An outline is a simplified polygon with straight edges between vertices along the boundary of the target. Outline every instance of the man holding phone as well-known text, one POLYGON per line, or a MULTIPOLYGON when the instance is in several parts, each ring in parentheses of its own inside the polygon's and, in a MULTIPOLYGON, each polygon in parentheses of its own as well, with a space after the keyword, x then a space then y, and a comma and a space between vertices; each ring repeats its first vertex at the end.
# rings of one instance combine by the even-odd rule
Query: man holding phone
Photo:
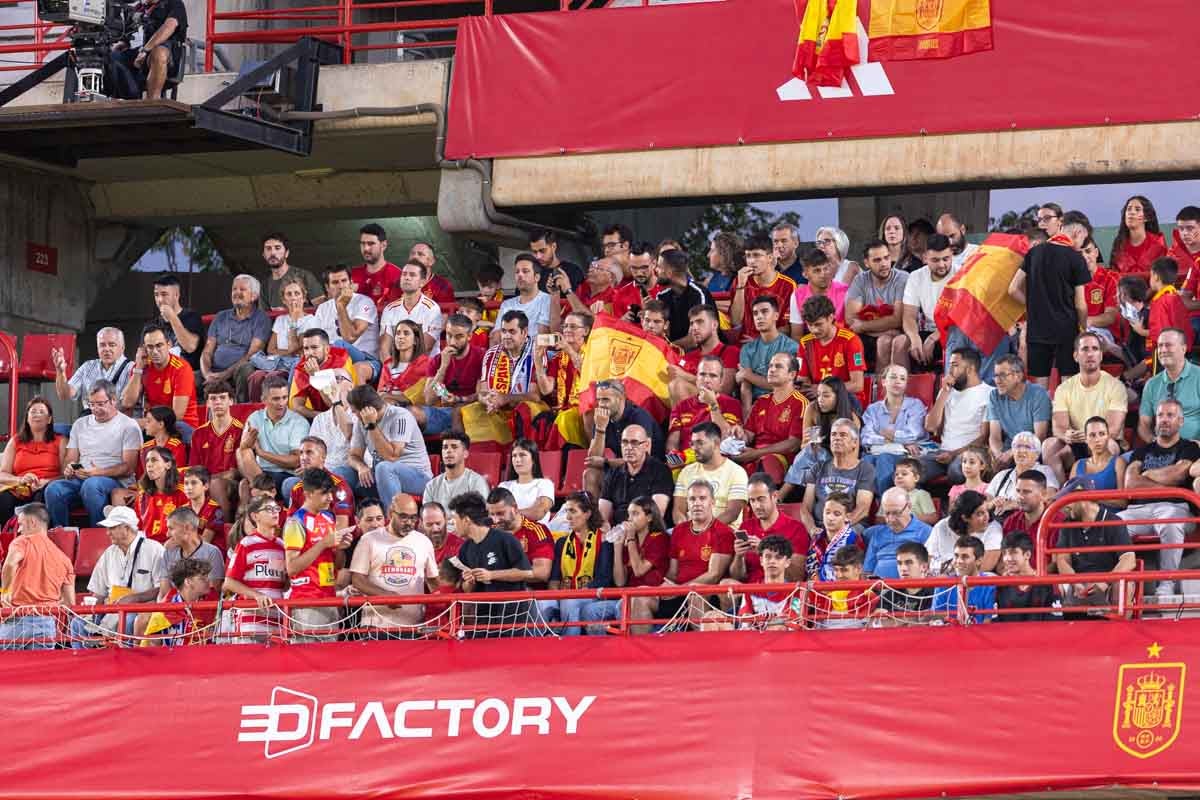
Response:
MULTIPOLYGON (((333 516, 328 510, 334 495, 335 485, 329 474, 324 469, 308 469, 301 476, 305 500, 301 508, 286 521, 283 532, 287 571, 291 582, 291 599, 327 599, 336 595, 338 571, 345 566, 345 553, 353 541, 352 528, 337 529, 333 516)), ((295 641, 332 641, 338 634, 337 621, 343 609, 333 607, 291 608, 295 641)))
POLYGON ((805 564, 810 542, 810 535, 803 523, 782 513, 779 508, 777 485, 767 473, 757 472, 748 479, 747 498, 751 513, 743 516, 742 528, 735 532, 734 553, 730 568, 730 577, 742 583, 759 583, 764 581, 763 565, 759 554, 759 545, 767 536, 781 536, 789 542, 792 550, 786 572, 786 580, 801 581, 805 579, 805 564))
POLYGON ((579 394, 581 387, 579 376, 593 323, 592 315, 582 312, 569 313, 562 326, 562 334, 539 334, 534 350, 534 367, 538 390, 543 397, 550 397, 550 404, 557 413, 555 424, 564 442, 581 447, 589 445, 579 408, 579 394), (548 351, 556 351, 552 357, 548 357, 548 351))

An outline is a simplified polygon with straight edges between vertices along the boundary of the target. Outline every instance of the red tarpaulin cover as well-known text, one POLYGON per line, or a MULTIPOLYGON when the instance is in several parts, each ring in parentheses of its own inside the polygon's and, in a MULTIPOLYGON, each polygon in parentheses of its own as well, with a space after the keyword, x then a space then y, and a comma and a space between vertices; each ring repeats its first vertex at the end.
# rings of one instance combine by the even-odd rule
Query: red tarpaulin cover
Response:
MULTIPOLYGON (((562 13, 517 14, 467 18, 460 27, 449 109, 447 156, 454 158, 616 151, 883 136, 1116 124, 1193 119, 1197 112, 1191 75, 1197 58, 1192 32, 1200 29, 1200 3, 1177 0, 1144 0, 1134 5, 1116 0, 1008 0, 994 4, 994 50, 955 58, 898 62, 855 67, 844 96, 826 97, 793 85, 784 95, 809 94, 811 99, 783 101, 776 91, 790 80, 798 29, 793 0, 724 0, 720 2, 562 13)), ((868 3, 862 0, 858 14, 865 27, 868 3)), ((1046 155, 1069 160, 1069 153, 1046 155)))
POLYGON ((877 798, 1006 793, 1118 785, 1200 791, 1200 719, 1190 680, 1200 662, 1200 621, 993 624, 964 628, 783 633, 730 632, 652 637, 225 647, 2 654, 5 764, 0 770, 4 795, 23 798, 460 798, 503 797, 587 798, 877 798))

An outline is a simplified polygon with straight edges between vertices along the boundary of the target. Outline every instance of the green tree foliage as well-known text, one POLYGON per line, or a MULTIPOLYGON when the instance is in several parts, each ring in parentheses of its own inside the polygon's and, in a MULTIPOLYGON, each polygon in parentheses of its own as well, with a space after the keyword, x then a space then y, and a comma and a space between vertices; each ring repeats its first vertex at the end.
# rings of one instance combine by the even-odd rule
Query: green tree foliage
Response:
POLYGON ((154 245, 150 248, 150 252, 162 253, 167 261, 169 271, 174 272, 182 271, 189 272, 222 271, 226 268, 220 254, 203 227, 181 227, 177 226, 165 230, 154 245))
POLYGON ((709 243, 713 235, 722 231, 733 232, 744 238, 756 232, 769 232, 775 225, 783 223, 799 225, 800 215, 790 211, 776 216, 750 203, 732 202, 713 205, 702 214, 691 227, 680 236, 680 243, 689 255, 691 267, 694 274, 701 274, 709 269, 708 258, 709 243))
POLYGON ((1020 212, 1013 210, 1007 211, 998 218, 993 217, 989 219, 989 232, 1002 232, 1009 229, 1020 227, 1022 221, 1028 221, 1036 227, 1037 219, 1037 211, 1040 206, 1035 204, 1020 212))

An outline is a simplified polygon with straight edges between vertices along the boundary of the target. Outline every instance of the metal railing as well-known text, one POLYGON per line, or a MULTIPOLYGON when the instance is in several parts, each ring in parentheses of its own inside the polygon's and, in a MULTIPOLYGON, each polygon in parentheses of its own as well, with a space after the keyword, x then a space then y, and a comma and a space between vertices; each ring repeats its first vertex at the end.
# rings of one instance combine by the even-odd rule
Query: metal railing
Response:
POLYGON ((58 23, 43 22, 38 16, 37 2, 13 4, 12 9, 23 13, 27 4, 30 17, 29 23, 12 23, 0 25, 0 39, 25 39, 29 41, 0 44, 0 72, 26 71, 35 69, 45 62, 47 54, 68 49, 71 44, 68 36, 71 26, 58 23), (16 61, 9 57, 17 55, 27 55, 31 58, 27 61, 16 61))

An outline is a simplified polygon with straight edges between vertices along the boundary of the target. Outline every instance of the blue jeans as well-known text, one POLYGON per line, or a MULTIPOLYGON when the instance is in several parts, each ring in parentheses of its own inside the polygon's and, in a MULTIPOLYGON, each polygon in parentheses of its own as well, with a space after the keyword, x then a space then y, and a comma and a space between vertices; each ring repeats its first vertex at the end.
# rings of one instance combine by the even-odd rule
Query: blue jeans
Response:
POLYGON ((599 600, 590 602, 582 609, 581 618, 583 622, 588 623, 587 628, 588 635, 605 635, 607 627, 596 623, 619 619, 621 600, 599 600))
POLYGON ((441 434, 450 429, 452 420, 452 414, 450 409, 437 406, 422 406, 426 417, 426 423, 423 433, 428 436, 441 434))
POLYGON ((944 348, 945 362, 945 369, 948 370, 950 358, 954 350, 963 347, 970 347, 980 352, 982 360, 980 371, 980 377, 986 383, 994 383, 994 365, 1000 357, 1016 351, 1012 346, 1011 336, 1003 336, 993 352, 986 353, 955 325, 948 328, 946 344, 944 348))
POLYGON ((868 454, 863 456, 863 460, 873 465, 875 472, 875 498, 880 498, 885 491, 893 486, 894 470, 897 463, 906 456, 888 453, 876 454, 868 454))
POLYGON ((382 366, 380 360, 375 356, 366 353, 344 340, 340 339, 333 343, 333 344, 346 350, 353 364, 366 362, 371 365, 373 372, 373 376, 372 383, 377 383, 379 377, 382 371, 382 366))
MULTIPOLYGON (((554 601, 538 601, 538 609, 545 622, 579 623, 584 608, 597 601, 585 599, 566 599, 554 601)), ((567 636, 579 636, 582 632, 581 628, 577 624, 566 627, 557 627, 549 629, 556 635, 567 636)))
POLYGON ((15 616, 0 625, 0 650, 40 650, 55 649, 56 622, 53 617, 42 616, 15 616))
MULTIPOLYGON (((70 630, 71 649, 81 649, 99 647, 104 643, 99 640, 106 636, 115 637, 115 629, 119 623, 113 622, 113 630, 102 628, 99 620, 104 619, 98 615, 71 617, 70 630), (86 641, 94 638, 98 641, 86 641)), ((125 617, 125 635, 133 636, 137 614, 127 613, 125 617)))
POLYGON ((421 497, 426 485, 433 477, 424 474, 413 467, 396 462, 381 461, 374 465, 374 477, 381 502, 385 508, 390 508, 391 499, 397 494, 402 492, 421 497))
POLYGON ((181 439, 184 444, 190 446, 194 432, 194 428, 189 424, 181 421, 177 421, 176 426, 180 434, 181 439))
POLYGON ((109 477, 91 477, 81 481, 77 478, 54 480, 45 489, 46 504, 50 515, 52 527, 62 527, 68 525, 71 508, 81 504, 88 511, 89 527, 95 527, 104 517, 104 507, 109 504, 112 491, 121 485, 116 479, 109 477))

